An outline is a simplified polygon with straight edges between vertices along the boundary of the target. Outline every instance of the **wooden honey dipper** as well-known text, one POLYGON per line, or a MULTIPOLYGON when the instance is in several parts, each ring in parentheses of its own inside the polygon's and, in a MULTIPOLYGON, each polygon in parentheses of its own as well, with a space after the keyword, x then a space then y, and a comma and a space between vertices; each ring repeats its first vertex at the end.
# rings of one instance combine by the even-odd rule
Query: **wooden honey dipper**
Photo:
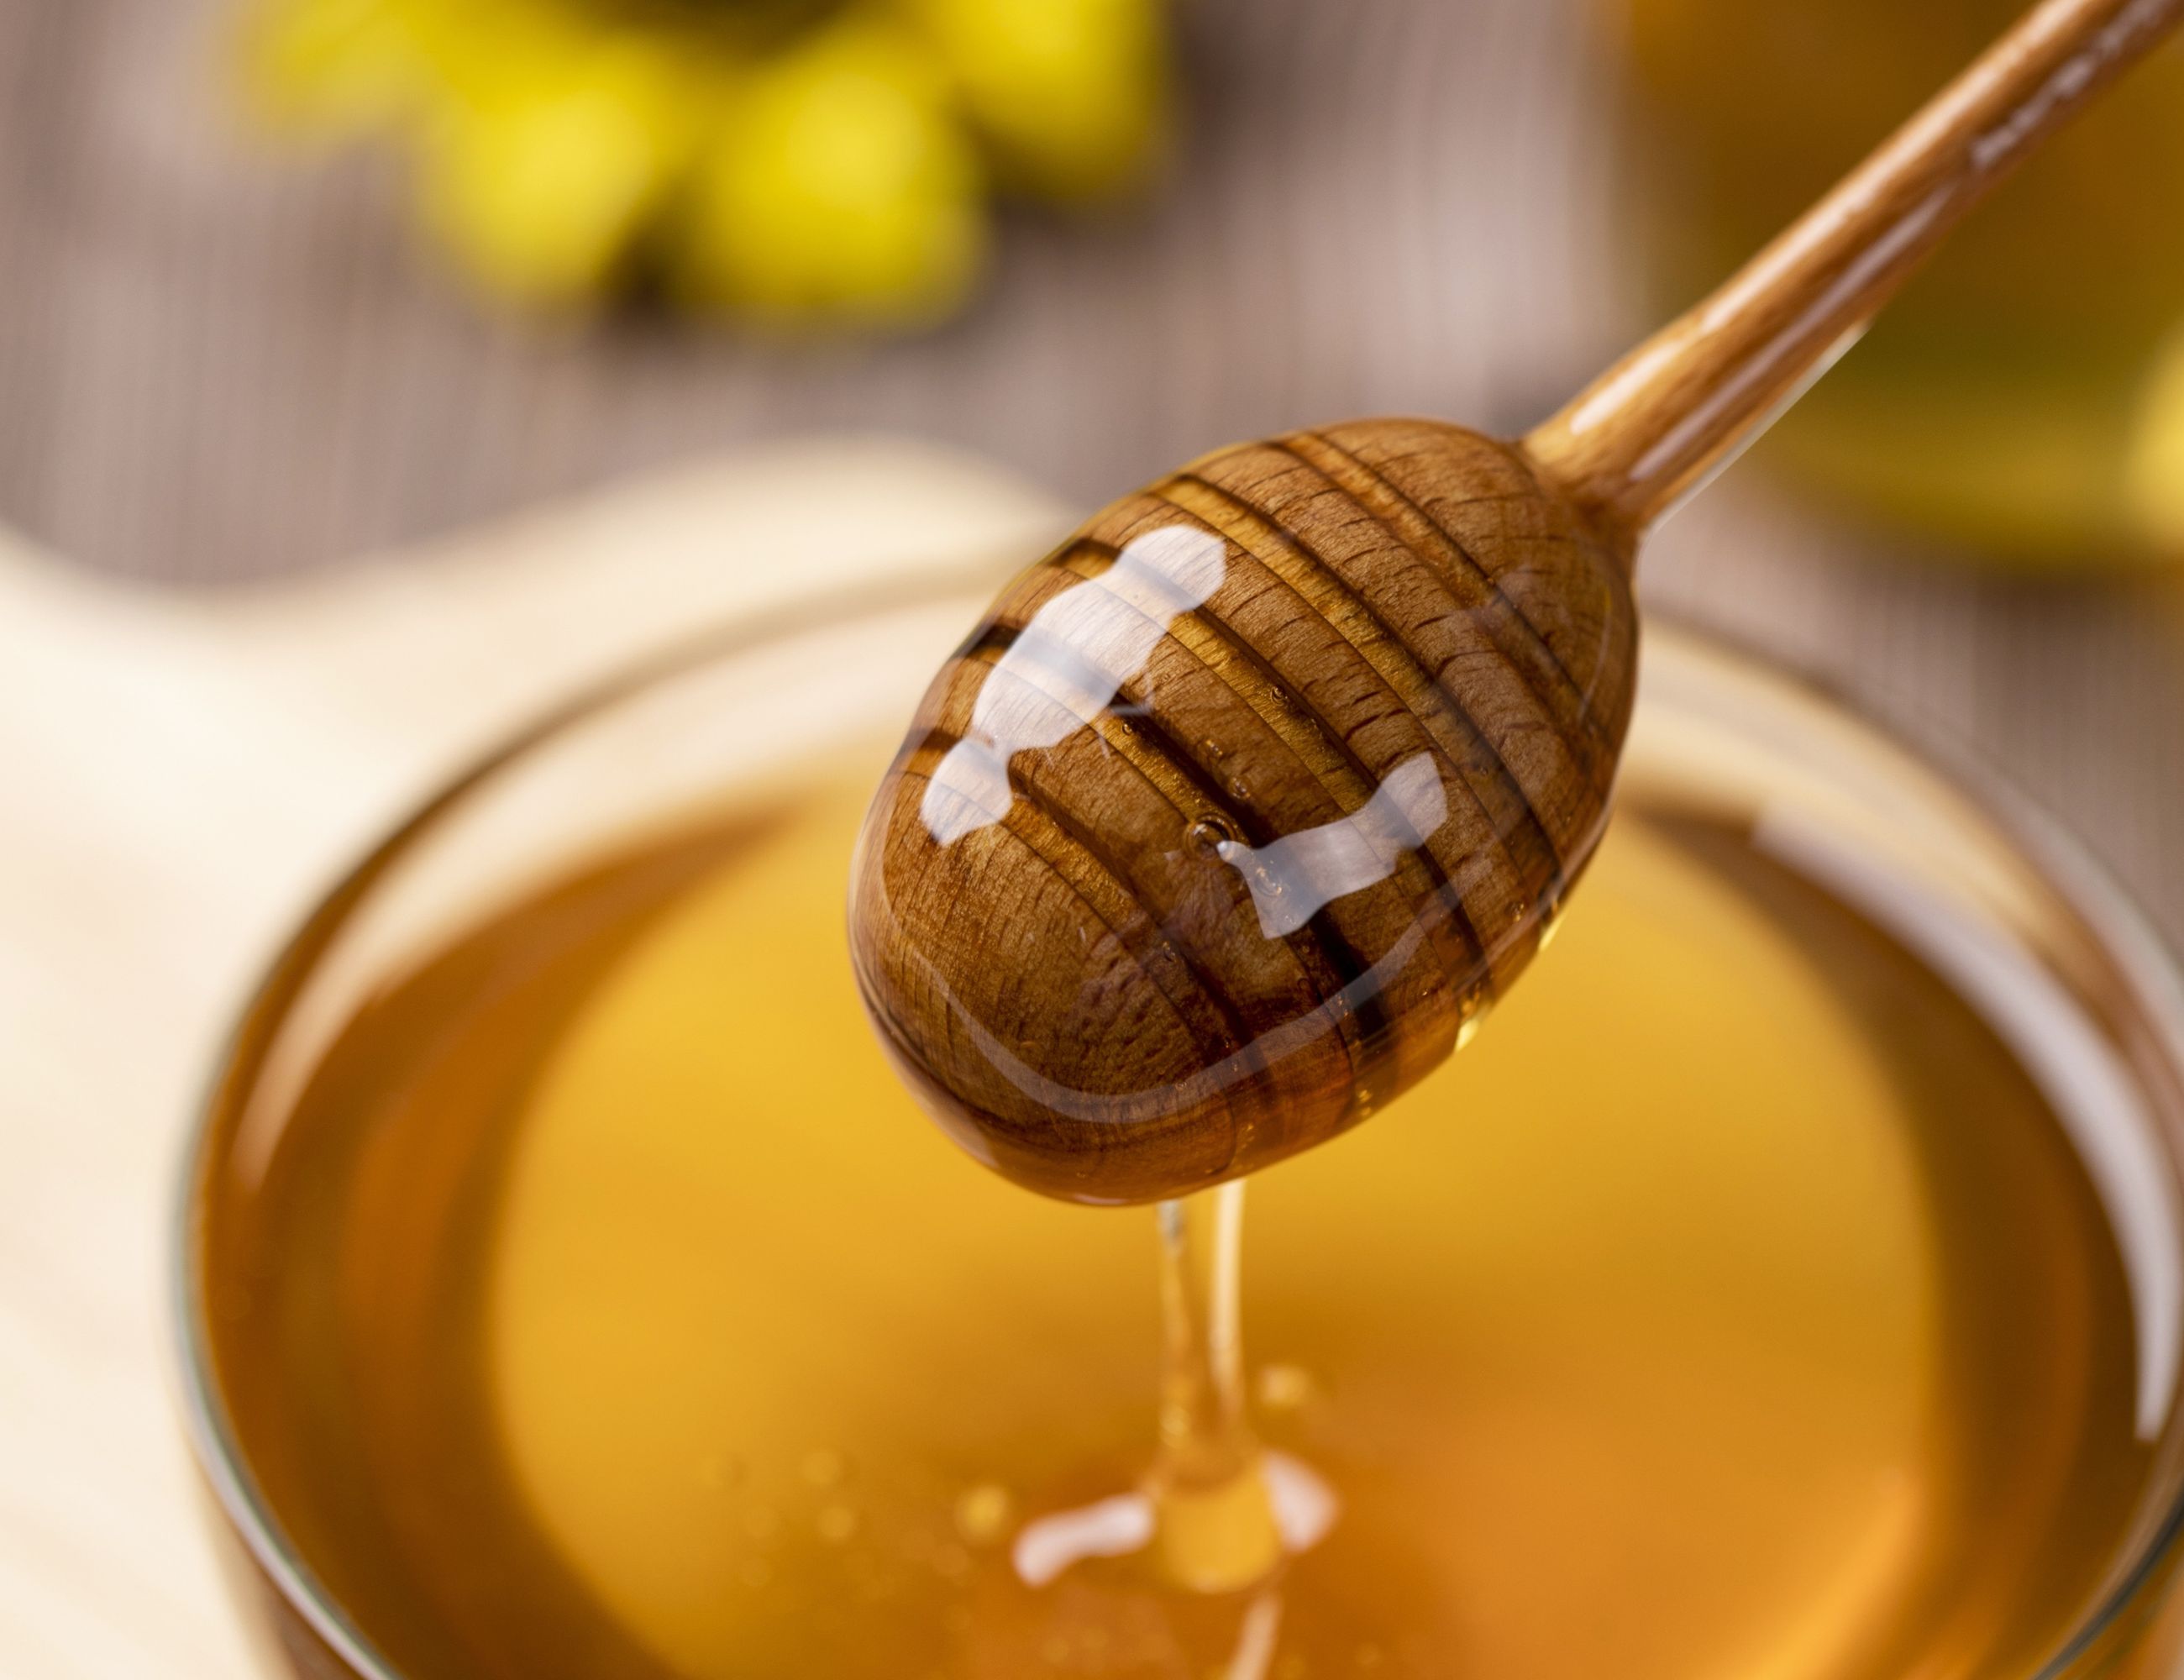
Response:
POLYGON ((1975 201, 2108 81, 2176 27, 2184 0, 2046 0, 1716 294, 1630 353, 1557 415, 1514 444, 1432 420, 1362 420, 1218 450, 1112 505, 1002 591, 985 620, 937 676, 866 821, 851 881, 851 954, 863 997, 889 1050, 924 1104, 972 1154, 1030 1188, 1085 1202, 1134 1202, 1179 1195, 1266 1165, 1345 1130, 1434 1069, 1526 965, 1600 837, 1631 708, 1638 625, 1630 580, 1639 539, 1822 372, 1975 201))

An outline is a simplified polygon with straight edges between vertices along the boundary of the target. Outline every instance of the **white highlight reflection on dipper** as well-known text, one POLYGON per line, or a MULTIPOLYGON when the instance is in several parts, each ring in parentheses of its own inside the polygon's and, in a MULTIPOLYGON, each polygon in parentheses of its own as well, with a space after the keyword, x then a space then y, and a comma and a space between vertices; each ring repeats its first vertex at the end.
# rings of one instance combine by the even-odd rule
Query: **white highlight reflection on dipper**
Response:
POLYGON ((1365 805, 1351 815, 1274 840, 1261 848, 1228 841, 1217 845, 1218 854, 1238 871, 1249 887, 1262 933, 1271 939, 1295 932, 1332 900, 1387 878, 1403 851, 1419 848, 1447 817, 1446 796, 1431 754, 1420 752, 1392 770, 1365 805))
POLYGON ((941 759, 925 790, 920 810, 928 832, 943 847, 1003 819, 1011 807, 1007 762, 1019 749, 1050 748, 1098 719, 1126 681, 1140 671, 1173 620, 1205 603, 1219 588, 1227 570, 1223 539, 1199 528, 1178 525, 1141 535, 1127 544, 1107 570, 1056 596, 1041 608, 989 672, 974 701, 970 728, 941 759))

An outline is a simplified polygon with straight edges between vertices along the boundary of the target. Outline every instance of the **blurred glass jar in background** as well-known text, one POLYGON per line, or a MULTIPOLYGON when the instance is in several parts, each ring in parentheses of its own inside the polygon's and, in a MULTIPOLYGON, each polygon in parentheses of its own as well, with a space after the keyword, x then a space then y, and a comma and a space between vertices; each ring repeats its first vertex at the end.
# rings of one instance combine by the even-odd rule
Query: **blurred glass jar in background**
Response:
MULTIPOLYGON (((1861 346, 1809 395, 1763 448, 1766 457, 1851 513, 1864 513, 2004 561, 2042 567, 2184 558, 2184 48, 2171 47, 2135 74, 1972 218, 1861 346)), ((1659 306, 1682 308, 1747 257, 2012 21, 2026 0, 1616 0, 1628 30, 1633 113, 1643 152, 1636 202, 1659 306)))

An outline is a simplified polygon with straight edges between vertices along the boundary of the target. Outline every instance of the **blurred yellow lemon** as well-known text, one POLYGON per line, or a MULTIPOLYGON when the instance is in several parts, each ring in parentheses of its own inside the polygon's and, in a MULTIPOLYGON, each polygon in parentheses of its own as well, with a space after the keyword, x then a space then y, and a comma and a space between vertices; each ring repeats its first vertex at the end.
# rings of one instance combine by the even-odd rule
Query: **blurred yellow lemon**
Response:
POLYGON ((961 300, 976 273, 985 236, 979 158, 948 105, 943 76, 920 42, 893 26, 858 19, 833 25, 772 59, 723 103, 693 183, 672 270, 686 296, 724 303, 760 319, 788 322, 826 316, 879 324, 914 324, 945 315, 961 300))
POLYGON ((1167 70, 1164 42, 1156 8, 1130 0, 914 0, 914 15, 930 34, 954 72, 961 100, 1006 183, 1027 192, 1066 199, 1100 198, 1132 184, 1158 153, 1166 119, 1167 70))
POLYGON ((684 75, 672 58, 655 43, 632 37, 585 42, 579 50, 550 31, 521 31, 503 42, 498 74, 475 79, 437 103, 420 132, 421 208, 431 225, 482 283, 504 296, 566 303, 604 285, 681 176, 696 142, 684 75))
POLYGON ((1059 201, 1087 201, 1133 188, 1150 174, 1165 131, 1168 79, 1165 0, 254 0, 242 35, 249 103, 273 133, 337 140, 381 131, 405 137, 415 158, 421 219, 486 290, 515 302, 566 307, 608 294, 625 282, 656 283, 672 299, 778 325, 917 326, 946 316, 972 289, 989 237, 988 186, 1059 201))
POLYGON ((343 137, 397 119, 425 79, 426 70, 404 10, 383 0, 299 0, 295 3, 263 7, 244 36, 244 84, 256 117, 275 132, 317 138, 343 137))

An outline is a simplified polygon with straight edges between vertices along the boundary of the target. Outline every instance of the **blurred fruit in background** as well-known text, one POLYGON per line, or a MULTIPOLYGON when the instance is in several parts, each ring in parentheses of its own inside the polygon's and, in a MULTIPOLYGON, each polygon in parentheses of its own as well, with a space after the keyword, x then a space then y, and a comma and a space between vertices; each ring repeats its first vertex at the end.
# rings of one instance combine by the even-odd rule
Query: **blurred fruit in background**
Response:
MULTIPOLYGON (((1831 500, 2024 566, 2184 558, 2184 47, 2172 46, 2126 81, 1971 220, 1870 334, 1761 447, 1764 454, 1831 500)), ((2025 9, 2021 0, 1613 0, 1627 9, 1635 113, 1646 152, 1643 229, 1668 309, 1688 304, 1769 236, 2025 9)))
POLYGON ((680 303, 774 325, 904 328, 942 320, 969 296, 988 241, 989 189, 1069 204, 1117 197, 1145 181, 1162 149, 1169 75, 1164 0, 252 0, 242 31, 243 90, 256 115, 278 136, 327 142, 382 134, 401 136, 414 155, 421 216, 482 286, 510 301, 564 308, 638 286, 680 303))

